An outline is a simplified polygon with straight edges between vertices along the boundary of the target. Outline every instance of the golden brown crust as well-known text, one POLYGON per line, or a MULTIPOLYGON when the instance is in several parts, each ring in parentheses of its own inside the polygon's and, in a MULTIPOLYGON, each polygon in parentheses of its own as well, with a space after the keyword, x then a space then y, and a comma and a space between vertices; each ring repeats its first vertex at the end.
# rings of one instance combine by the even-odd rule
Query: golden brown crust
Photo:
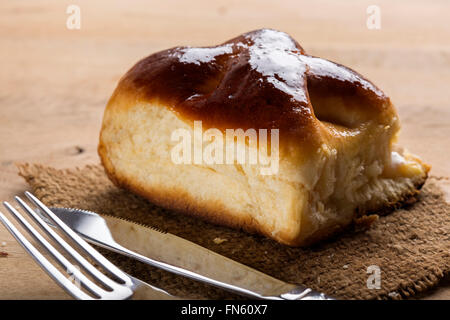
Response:
MULTIPOLYGON (((389 99, 374 85, 352 70, 324 59, 307 56, 297 42, 284 33, 264 29, 245 34, 216 47, 202 48, 175 48, 157 53, 139 62, 123 77, 108 103, 103 122, 98 152, 108 177, 118 186, 127 189, 148 199, 159 206, 201 218, 213 223, 260 233, 287 245, 308 245, 328 237, 346 228, 352 220, 404 201, 416 193, 424 182, 429 168, 414 157, 410 159, 414 164, 408 171, 407 164, 391 164, 392 144, 399 127, 396 111, 389 99), (258 201, 243 199, 234 206, 228 204, 240 196, 239 191, 224 196, 225 189, 208 190, 199 182, 192 191, 192 179, 198 172, 188 168, 174 167, 167 154, 162 155, 154 150, 168 149, 170 133, 175 127, 193 120, 202 120, 205 130, 209 127, 237 129, 280 129, 280 156, 284 170, 273 180, 243 174, 243 180, 255 179, 263 195, 276 196, 262 206, 258 201), (361 192, 358 186, 346 178, 347 169, 355 180, 365 173, 370 181, 381 180, 379 185, 373 185, 366 198, 356 201, 352 194, 361 192), (341 193, 338 178, 346 181, 352 187, 341 193), (186 174, 187 180, 178 179, 179 185, 168 179, 177 179, 176 173, 186 174), (144 151, 153 151, 153 163, 143 156, 144 151), (285 190, 284 197, 274 205, 279 190, 285 190), (379 144, 379 150, 360 145, 379 144), (382 176, 394 170, 399 176, 382 176), (392 168, 383 173, 374 173, 381 168, 392 168), (396 165, 407 167, 404 172, 396 169, 396 165), (245 211, 249 208, 258 209, 257 213, 245 211), (149 131, 158 138, 153 142, 149 131), (334 191, 324 191, 331 184, 334 191), (316 188, 317 179, 324 179, 316 188), (393 189, 388 192, 383 190, 385 186, 393 189)), ((219 174, 203 175, 203 182, 214 181, 215 185, 225 181, 219 174)), ((255 196, 245 183, 241 190, 255 196)), ((230 175, 237 175, 230 169, 230 175)))

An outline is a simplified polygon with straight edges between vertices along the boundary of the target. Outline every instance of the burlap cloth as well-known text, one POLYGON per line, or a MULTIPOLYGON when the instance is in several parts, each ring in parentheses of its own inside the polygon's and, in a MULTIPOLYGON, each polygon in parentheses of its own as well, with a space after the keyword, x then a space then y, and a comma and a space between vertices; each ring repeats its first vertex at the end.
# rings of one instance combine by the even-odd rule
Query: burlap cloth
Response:
MULTIPOLYGON (((101 166, 87 166, 82 169, 58 170, 44 165, 19 165, 20 174, 30 185, 33 192, 48 205, 57 206, 75 207, 127 218, 143 224, 159 228, 194 242, 216 252, 285 281, 303 284, 336 297, 347 299, 360 299, 387 298, 399 299, 413 296, 437 284, 450 270, 450 209, 436 183, 436 178, 431 177, 424 187, 417 203, 382 217, 366 231, 352 228, 339 236, 309 248, 293 248, 282 245, 263 237, 214 225, 159 208, 146 200, 114 186, 107 178, 101 166), (366 268, 371 265, 379 266, 381 273, 381 289, 370 289, 366 286, 369 275, 366 268), (216 237, 228 240, 219 244, 215 242, 216 237)), ((126 271, 148 282, 163 288, 178 296, 197 298, 237 298, 228 293, 145 265, 112 253, 107 253, 108 257, 126 271)))

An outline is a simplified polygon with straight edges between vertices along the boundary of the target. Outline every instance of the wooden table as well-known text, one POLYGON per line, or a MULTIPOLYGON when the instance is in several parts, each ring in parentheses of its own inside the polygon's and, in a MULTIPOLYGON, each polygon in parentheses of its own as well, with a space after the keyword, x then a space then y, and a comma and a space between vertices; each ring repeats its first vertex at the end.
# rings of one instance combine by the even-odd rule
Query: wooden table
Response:
MULTIPOLYGON (((39 162, 58 167, 70 167, 99 162, 96 150, 103 109, 120 76, 139 59, 155 51, 177 45, 206 45, 217 44, 246 31, 264 27, 269 27, 288 32, 301 43, 308 53, 325 57, 356 69, 383 89, 397 106, 403 126, 401 143, 433 165, 432 175, 450 177, 448 154, 450 147, 450 46, 449 1, 297 1, 235 1, 231 0, 223 1, 53 1, 41 0, 25 1, 3 0, 0 4, 0 200, 9 200, 26 189, 27 185, 18 177, 14 162, 39 162), (71 3, 79 5, 81 12, 81 30, 69 30, 66 26, 66 9, 71 3), (366 25, 368 5, 377 3, 381 11, 381 30, 369 30, 366 25)), ((9 252, 8 258, 0 258, 0 299, 23 298, 30 299, 55 298, 68 298, 26 254, 4 228, 0 226, 0 251, 9 252)), ((450 298, 450 285, 447 278, 439 287, 428 294, 427 298, 450 298)))

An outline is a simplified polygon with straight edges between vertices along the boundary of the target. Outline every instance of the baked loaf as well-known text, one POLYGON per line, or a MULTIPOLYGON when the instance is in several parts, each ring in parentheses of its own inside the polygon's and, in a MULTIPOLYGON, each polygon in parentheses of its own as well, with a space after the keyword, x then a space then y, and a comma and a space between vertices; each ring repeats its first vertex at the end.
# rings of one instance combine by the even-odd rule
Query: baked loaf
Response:
POLYGON ((286 33, 268 29, 246 33, 219 46, 201 48, 177 47, 156 53, 140 61, 122 77, 105 110, 98 151, 107 174, 117 185, 136 193, 163 207, 203 218, 211 222, 262 234, 288 245, 306 245, 326 237, 348 225, 355 219, 396 204, 416 194, 427 178, 429 167, 414 156, 396 145, 399 124, 398 115, 389 98, 373 84, 351 69, 327 60, 307 55, 300 45, 286 33), (252 152, 258 153, 257 163, 251 161, 252 152), (252 139, 254 133, 259 134, 257 144, 252 139), (188 140, 173 139, 189 134, 188 140), (264 132, 266 128, 267 140, 261 138, 264 132), (216 143, 222 134, 223 144, 216 143), (214 148, 204 148, 214 143, 214 148))

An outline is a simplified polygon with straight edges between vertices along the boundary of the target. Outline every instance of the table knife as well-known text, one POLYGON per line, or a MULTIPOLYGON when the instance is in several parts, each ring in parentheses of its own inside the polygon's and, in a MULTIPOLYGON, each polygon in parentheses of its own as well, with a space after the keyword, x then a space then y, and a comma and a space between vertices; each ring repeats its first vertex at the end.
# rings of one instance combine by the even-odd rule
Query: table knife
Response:
POLYGON ((124 219, 106 215, 100 215, 90 211, 77 209, 51 207, 52 211, 71 228, 87 241, 99 246, 135 259, 161 269, 199 281, 215 286, 240 295, 255 299, 294 300, 329 300, 333 298, 303 286, 284 282, 212 251, 180 237, 132 222, 124 219))

